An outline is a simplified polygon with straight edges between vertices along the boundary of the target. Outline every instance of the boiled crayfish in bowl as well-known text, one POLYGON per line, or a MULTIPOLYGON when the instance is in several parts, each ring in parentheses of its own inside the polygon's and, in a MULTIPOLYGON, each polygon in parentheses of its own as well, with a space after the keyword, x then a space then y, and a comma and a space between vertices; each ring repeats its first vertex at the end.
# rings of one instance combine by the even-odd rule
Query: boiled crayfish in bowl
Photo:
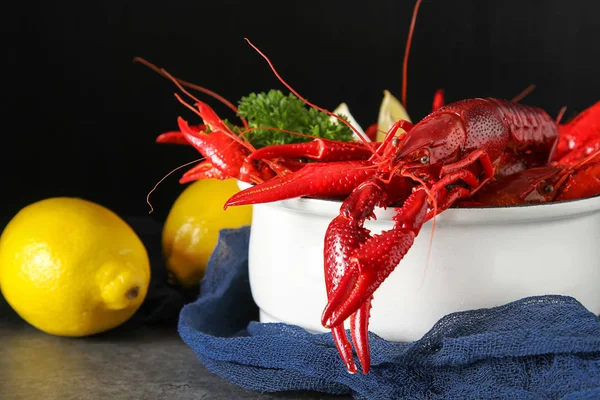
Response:
POLYGON ((317 112, 330 117, 330 127, 347 129, 349 141, 314 136, 307 132, 287 132, 303 138, 297 142, 256 147, 246 138, 251 131, 280 132, 282 127, 251 126, 242 114, 240 126, 220 118, 209 105, 192 96, 183 86, 191 87, 220 100, 239 115, 238 108, 215 93, 179 80, 160 70, 194 100, 192 108, 203 121, 195 126, 179 117, 178 130, 160 135, 157 142, 193 145, 204 159, 185 173, 180 183, 201 179, 239 179, 242 190, 230 198, 223 207, 254 204, 249 263, 252 291, 264 321, 294 323, 314 332, 330 331, 347 371, 356 373, 355 350, 364 374, 371 368, 369 334, 376 334, 388 340, 418 340, 439 318, 451 312, 503 304, 526 296, 551 293, 576 296, 588 309, 600 314, 600 188, 600 101, 565 123, 536 107, 497 98, 473 98, 445 104, 440 91, 434 98, 433 111, 417 123, 398 118, 378 142, 375 124, 364 132, 345 118, 308 102, 283 80, 269 59, 249 42, 269 64, 275 74, 294 96, 317 112))

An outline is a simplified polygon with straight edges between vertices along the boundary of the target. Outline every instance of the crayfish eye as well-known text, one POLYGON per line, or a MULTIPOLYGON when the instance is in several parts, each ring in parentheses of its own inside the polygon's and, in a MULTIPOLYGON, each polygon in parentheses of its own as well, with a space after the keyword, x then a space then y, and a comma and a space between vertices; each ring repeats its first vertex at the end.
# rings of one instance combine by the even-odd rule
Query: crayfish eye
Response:
POLYGON ((549 193, 553 192, 554 188, 553 185, 549 184, 544 187, 544 192, 549 193))
POLYGON ((391 145, 394 147, 398 147, 398 146, 400 142, 401 141, 397 138, 393 138, 391 142, 391 145))
POLYGON ((425 164, 424 165, 429 163, 430 159, 428 155, 425 155, 420 158, 420 160, 421 164, 425 164))

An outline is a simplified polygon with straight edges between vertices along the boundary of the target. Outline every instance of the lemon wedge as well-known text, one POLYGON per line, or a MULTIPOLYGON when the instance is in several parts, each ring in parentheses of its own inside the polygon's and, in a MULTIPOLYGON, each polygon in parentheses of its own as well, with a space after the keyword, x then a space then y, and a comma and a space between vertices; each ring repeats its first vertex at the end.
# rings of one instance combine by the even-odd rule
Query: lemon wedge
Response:
MULTIPOLYGON (((333 112, 334 114, 346 117, 349 123, 358 130, 367 141, 370 141, 361 127, 356 120, 352 115, 346 103, 341 103, 333 112)), ((355 141, 362 141, 360 137, 353 131, 353 136, 355 141)), ((331 116, 330 119, 334 122, 341 123, 337 118, 331 116)))
MULTIPOLYGON (((410 118, 406 110, 399 100, 394 96, 388 90, 384 90, 384 96, 380 107, 377 124, 378 130, 376 138, 376 141, 383 141, 385 135, 393 125, 395 123, 399 120, 404 120, 411 122, 410 118)), ((399 128, 397 135, 405 133, 405 131, 399 128)))

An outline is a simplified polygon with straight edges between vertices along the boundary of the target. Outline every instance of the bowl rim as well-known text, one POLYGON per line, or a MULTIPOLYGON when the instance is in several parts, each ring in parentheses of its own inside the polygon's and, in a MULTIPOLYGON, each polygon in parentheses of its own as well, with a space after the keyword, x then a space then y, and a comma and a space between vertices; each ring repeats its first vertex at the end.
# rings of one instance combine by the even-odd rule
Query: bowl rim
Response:
MULTIPOLYGON (((449 223, 453 225, 490 223, 507 224, 512 223, 535 222, 581 216, 600 212, 600 194, 593 196, 579 199, 559 201, 549 203, 527 204, 512 206, 496 206, 451 208, 436 216, 436 223, 449 223)), ((343 200, 331 199, 322 199, 307 197, 300 197, 267 203, 255 204, 255 206, 266 206, 283 208, 291 212, 332 217, 338 214, 343 200)), ((383 221, 389 221, 396 213, 397 207, 376 207, 375 212, 376 220, 383 221)), ((255 185, 238 180, 238 185, 241 190, 255 185)))
MULTIPOLYGON (((516 205, 506 206, 484 206, 478 207, 472 206, 468 206, 457 208, 450 208, 453 210, 474 210, 505 209, 536 207, 546 207, 557 204, 573 203, 580 202, 600 197, 600 194, 592 196, 578 199, 556 201, 545 203, 533 203, 516 205)), ((303 196, 299 198, 307 201, 328 202, 342 204, 343 200, 337 199, 324 199, 314 198, 307 196, 303 196)), ((246 186, 243 189, 254 186, 256 184, 249 184, 249 183, 237 180, 239 186, 246 186)), ((396 209, 400 207, 388 207, 388 209, 396 209)), ((284 201, 293 200, 291 199, 281 200, 284 201)))

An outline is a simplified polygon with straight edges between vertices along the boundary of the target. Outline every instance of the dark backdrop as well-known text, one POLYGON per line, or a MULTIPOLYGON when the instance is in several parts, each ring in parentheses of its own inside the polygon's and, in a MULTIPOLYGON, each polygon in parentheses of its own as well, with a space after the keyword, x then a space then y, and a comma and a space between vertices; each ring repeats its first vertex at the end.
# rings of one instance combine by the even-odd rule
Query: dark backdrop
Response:
MULTIPOLYGON (((154 144, 155 136, 176 126, 176 117, 193 118, 172 96, 176 89, 169 81, 131 60, 136 56, 144 57, 182 78, 209 87, 235 102, 248 92, 282 88, 261 57, 242 40, 246 36, 270 56, 285 78, 301 93, 318 104, 331 109, 344 100, 364 127, 375 121, 384 88, 401 96, 401 63, 414 1, 395 0, 367 1, 145 1, 126 0, 101 2, 21 2, 14 11, 3 10, 4 86, 3 129, 1 152, 3 214, 12 214, 30 202, 56 195, 80 196, 103 204, 123 215, 143 215, 149 211, 144 198, 156 182, 171 169, 197 157, 193 149, 154 144)), ((568 106, 567 117, 599 99, 599 1, 454 0, 448 1, 424 0, 418 17, 409 66, 408 109, 414 121, 423 117, 429 110, 434 90, 444 87, 449 101, 478 96, 513 97, 533 82, 538 88, 523 102, 543 107, 554 117, 563 105, 568 106)), ((160 186, 152 199, 161 218, 182 188, 177 182, 179 172, 160 186)), ((209 100, 224 117, 231 117, 227 109, 209 100)))

